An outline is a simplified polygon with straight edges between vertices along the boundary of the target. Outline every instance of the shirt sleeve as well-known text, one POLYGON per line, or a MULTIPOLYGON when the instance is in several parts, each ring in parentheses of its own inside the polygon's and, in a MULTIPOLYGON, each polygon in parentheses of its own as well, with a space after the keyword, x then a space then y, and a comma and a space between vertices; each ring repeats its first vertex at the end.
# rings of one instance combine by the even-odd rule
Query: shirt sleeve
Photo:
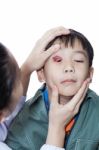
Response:
POLYGON ((7 128, 4 122, 2 123, 0 123, 0 141, 4 141, 7 136, 7 132, 8 132, 7 128))
MULTIPOLYGON (((26 98, 26 96, 22 96, 20 100, 19 101, 19 102, 16 107, 14 111, 13 110, 12 114, 7 117, 4 122, 0 123, 0 141, 4 141, 6 139, 8 131, 8 129, 12 121, 16 116, 18 113, 22 108, 25 102, 26 98)), ((1 150, 1 149, 0 148, 0 150, 1 150)))
POLYGON ((20 100, 19 101, 19 102, 16 107, 14 111, 13 110, 12 114, 7 117, 5 121, 6 126, 9 127, 9 126, 14 118, 15 118, 18 113, 22 108, 25 102, 26 98, 25 96, 22 96, 20 100))
POLYGON ((62 148, 51 145, 44 144, 41 148, 40 150, 64 150, 66 149, 62 148))
POLYGON ((8 147, 5 143, 1 142, 0 143, 0 150, 12 150, 12 149, 8 147))

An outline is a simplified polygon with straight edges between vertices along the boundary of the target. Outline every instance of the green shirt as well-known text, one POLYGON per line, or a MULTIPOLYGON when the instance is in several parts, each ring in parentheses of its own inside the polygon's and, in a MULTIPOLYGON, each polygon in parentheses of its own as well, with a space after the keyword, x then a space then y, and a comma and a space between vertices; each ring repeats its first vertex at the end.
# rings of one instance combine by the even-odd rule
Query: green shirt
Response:
MULTIPOLYGON (((43 97, 42 91, 43 90, 39 89, 34 97, 27 101, 24 107, 15 119, 12 124, 9 130, 9 133, 6 142, 13 150, 40 150, 41 146, 45 143, 47 135, 48 129, 48 117, 43 97)), ((65 145, 65 149, 68 150, 99 150, 99 98, 92 90, 88 90, 88 92, 82 105, 80 109, 79 116, 73 128, 68 141, 65 145)))

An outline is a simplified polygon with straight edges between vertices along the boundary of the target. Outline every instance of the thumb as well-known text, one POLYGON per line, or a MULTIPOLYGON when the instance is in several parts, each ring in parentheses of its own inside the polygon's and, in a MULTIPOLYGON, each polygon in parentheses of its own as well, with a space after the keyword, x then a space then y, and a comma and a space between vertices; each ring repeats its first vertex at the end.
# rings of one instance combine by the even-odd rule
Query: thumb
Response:
POLYGON ((58 90, 56 86, 54 84, 51 88, 51 95, 50 99, 51 97, 50 101, 51 99, 51 104, 58 104, 58 90))
POLYGON ((60 45, 58 44, 54 44, 56 45, 53 45, 48 49, 45 51, 45 57, 46 59, 52 55, 52 54, 56 52, 60 49, 60 45))

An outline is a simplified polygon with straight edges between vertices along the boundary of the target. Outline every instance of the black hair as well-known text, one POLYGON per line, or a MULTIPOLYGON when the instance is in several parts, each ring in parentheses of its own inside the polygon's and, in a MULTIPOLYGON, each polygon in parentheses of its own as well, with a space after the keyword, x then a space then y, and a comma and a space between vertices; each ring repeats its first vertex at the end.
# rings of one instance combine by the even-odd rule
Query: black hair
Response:
POLYGON ((70 30, 70 34, 65 35, 61 35, 56 37, 49 43, 48 44, 45 49, 46 50, 53 45, 56 40, 58 39, 63 43, 64 43, 67 48, 69 44, 71 46, 73 47, 75 43, 76 40, 78 40, 81 44, 84 50, 86 50, 87 54, 88 54, 89 62, 89 67, 93 66, 92 65, 93 59, 94 54, 92 45, 91 44, 88 40, 83 34, 72 29, 68 29, 70 30))
POLYGON ((10 103, 12 91, 15 83, 16 77, 16 65, 13 61, 13 60, 6 47, 1 43, 0 44, 0 110, 2 110, 7 107, 8 107, 8 106, 10 103))

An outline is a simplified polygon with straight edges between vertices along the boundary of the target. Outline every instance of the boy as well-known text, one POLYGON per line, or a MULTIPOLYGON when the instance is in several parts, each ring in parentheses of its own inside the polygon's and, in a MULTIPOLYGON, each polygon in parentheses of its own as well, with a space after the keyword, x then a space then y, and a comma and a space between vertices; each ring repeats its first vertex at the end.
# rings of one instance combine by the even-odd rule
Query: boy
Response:
MULTIPOLYGON (((29 101, 28 101, 19 115, 13 123, 10 130, 9 129, 9 134, 6 142, 7 142, 10 147, 15 150, 19 149, 20 150, 24 149, 25 150, 39 150, 40 148, 45 142, 47 136, 48 124, 48 115, 50 103, 52 92, 51 88, 54 84, 57 87, 59 96, 59 103, 62 105, 67 104, 72 101, 78 91, 81 87, 84 81, 88 78, 92 79, 93 73, 92 63, 93 59, 93 49, 91 45, 87 39, 80 33, 70 29, 70 35, 62 35, 58 36, 48 43, 46 49, 55 44, 60 44, 60 50, 52 55, 46 62, 43 68, 38 71, 38 77, 40 81, 45 81, 46 84, 40 89, 38 91, 36 95, 29 101)), ((99 98, 93 91, 89 90, 86 95, 82 95, 81 99, 84 98, 84 101, 81 106, 79 113, 75 116, 71 122, 71 127, 70 125, 68 129, 66 126, 66 135, 64 141, 64 148, 67 150, 84 150, 82 149, 90 150, 94 150, 99 148, 99 110, 99 98)), ((60 136, 63 132, 59 132, 60 136)), ((63 123, 62 128, 65 126, 63 123)), ((85 91, 87 90, 86 86, 85 91)), ((60 116, 63 117, 65 116, 60 116)))

